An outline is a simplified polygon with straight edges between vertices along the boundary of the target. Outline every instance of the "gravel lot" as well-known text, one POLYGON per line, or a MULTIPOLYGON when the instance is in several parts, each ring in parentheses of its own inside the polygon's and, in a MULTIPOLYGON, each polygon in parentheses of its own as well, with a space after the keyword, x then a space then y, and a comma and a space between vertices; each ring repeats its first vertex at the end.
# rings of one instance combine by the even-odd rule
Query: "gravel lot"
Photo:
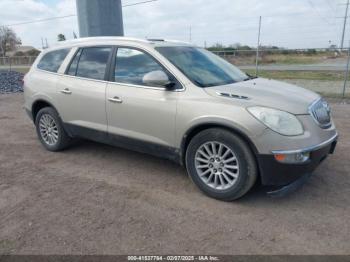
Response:
POLYGON ((137 153, 90 142, 83 142, 69 150, 61 153, 47 153, 39 143, 32 124, 22 109, 23 98, 21 94, 0 95, 0 254, 218 254, 350 254, 350 131, 350 104, 332 103, 335 119, 342 137, 336 154, 328 159, 305 186, 297 193, 282 199, 273 199, 266 196, 263 188, 258 187, 246 197, 237 202, 225 203, 208 198, 201 194, 191 182, 182 168, 170 162, 137 153))
POLYGON ((21 81, 22 80, 24 75, 21 73, 14 71, 0 70, 0 94, 6 94, 23 92, 23 87, 21 81))

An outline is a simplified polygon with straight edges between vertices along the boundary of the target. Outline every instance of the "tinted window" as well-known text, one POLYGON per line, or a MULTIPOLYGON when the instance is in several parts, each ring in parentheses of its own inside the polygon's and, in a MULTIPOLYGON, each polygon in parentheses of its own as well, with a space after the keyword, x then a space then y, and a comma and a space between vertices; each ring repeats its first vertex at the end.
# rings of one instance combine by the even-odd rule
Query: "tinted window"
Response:
MULTIPOLYGON (((105 75, 108 59, 111 51, 111 47, 92 47, 90 48, 84 48, 81 53, 76 71, 76 76, 100 80, 103 80, 105 75)), ((71 71, 71 67, 68 72, 74 73, 74 66, 75 61, 71 64, 72 69, 71 71)), ((79 56, 76 56, 75 60, 79 56)))
POLYGON ((69 70, 67 72, 68 76, 69 75, 75 76, 77 71, 77 68, 79 60, 82 50, 81 48, 76 54, 73 60, 70 65, 69 70))
POLYGON ((57 72, 63 61, 66 57, 70 50, 71 49, 60 49, 62 50, 58 50, 50 52, 44 55, 40 62, 38 63, 37 68, 47 71, 53 72, 57 73, 57 72))
POLYGON ((160 70, 164 71, 162 67, 149 55, 140 51, 134 49, 122 48, 118 48, 116 60, 115 75, 115 81, 120 83, 124 83, 138 85, 144 85, 142 80, 144 75, 150 72, 160 70))
POLYGON ((223 59, 206 50, 205 49, 187 46, 176 46, 174 47, 157 47, 156 49, 181 71, 195 84, 201 87, 206 87, 230 84, 248 79, 248 76, 237 68, 223 59))

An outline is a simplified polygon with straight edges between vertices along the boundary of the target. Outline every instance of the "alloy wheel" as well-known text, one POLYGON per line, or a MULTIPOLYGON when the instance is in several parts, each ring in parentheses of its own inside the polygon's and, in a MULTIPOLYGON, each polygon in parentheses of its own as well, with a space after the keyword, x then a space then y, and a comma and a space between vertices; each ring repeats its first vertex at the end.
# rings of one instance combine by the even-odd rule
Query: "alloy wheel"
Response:
POLYGON ((59 135, 58 127, 54 119, 51 115, 47 114, 43 114, 40 119, 39 122, 39 128, 40 134, 42 138, 47 145, 51 146, 55 145, 58 141, 59 135))
POLYGON ((238 179, 239 175, 239 164, 238 160, 234 151, 227 146, 222 143, 214 141, 210 141, 200 146, 196 152, 195 159, 195 167, 199 176, 204 183, 208 186, 216 190, 226 190, 234 186, 238 179))

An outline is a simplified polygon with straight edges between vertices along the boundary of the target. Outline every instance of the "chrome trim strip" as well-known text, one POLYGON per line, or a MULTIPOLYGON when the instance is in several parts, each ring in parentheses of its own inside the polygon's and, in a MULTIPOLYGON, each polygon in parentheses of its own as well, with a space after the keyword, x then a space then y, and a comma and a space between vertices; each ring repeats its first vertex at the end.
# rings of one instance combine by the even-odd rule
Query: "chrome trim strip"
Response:
POLYGON ((116 82, 108 82, 108 84, 113 85, 117 85, 129 87, 141 88, 145 89, 149 89, 161 91, 168 91, 177 92, 181 91, 179 88, 179 91, 175 90, 170 90, 166 88, 162 87, 143 86, 139 85, 130 84, 126 83, 116 82))
POLYGON ((328 140, 323 142, 322 143, 315 146, 308 147, 303 149, 296 150, 284 151, 272 151, 272 154, 284 154, 288 155, 289 154, 306 153, 310 152, 315 151, 324 147, 332 143, 338 139, 338 132, 337 134, 328 140))

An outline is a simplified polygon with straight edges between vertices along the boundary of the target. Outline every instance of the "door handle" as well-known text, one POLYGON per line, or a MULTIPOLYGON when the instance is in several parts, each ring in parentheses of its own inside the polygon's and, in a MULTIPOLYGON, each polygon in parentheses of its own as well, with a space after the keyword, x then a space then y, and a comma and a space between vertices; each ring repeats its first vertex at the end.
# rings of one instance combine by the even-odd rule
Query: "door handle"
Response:
POLYGON ((72 92, 67 88, 64 89, 60 91, 60 92, 64 94, 72 94, 72 92))
POLYGON ((111 102, 114 103, 119 103, 119 104, 123 103, 123 100, 116 96, 112 98, 107 99, 111 102))

